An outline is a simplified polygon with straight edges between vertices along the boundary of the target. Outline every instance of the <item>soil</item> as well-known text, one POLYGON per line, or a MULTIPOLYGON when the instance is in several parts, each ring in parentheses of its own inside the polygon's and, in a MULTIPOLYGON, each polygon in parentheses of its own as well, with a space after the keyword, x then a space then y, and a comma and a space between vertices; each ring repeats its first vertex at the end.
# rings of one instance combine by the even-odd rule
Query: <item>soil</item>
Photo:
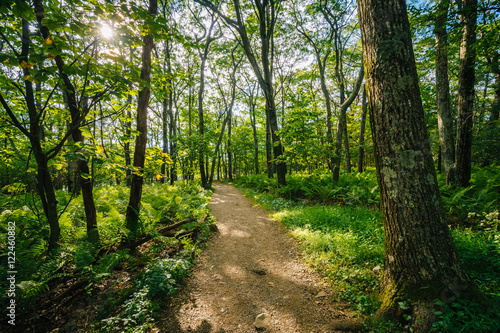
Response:
POLYGON ((332 302, 333 295, 326 281, 305 264, 296 243, 287 232, 285 228, 269 217, 267 212, 247 199, 235 188, 229 185, 216 184, 210 205, 211 210, 216 219, 219 232, 211 239, 186 283, 172 300, 168 308, 163 309, 157 324, 156 332, 196 332, 200 333, 245 332, 263 331, 268 332, 356 332, 363 329, 360 321, 349 309, 349 305, 332 302), (256 329, 254 323, 257 315, 266 313, 268 317, 267 327, 256 329))

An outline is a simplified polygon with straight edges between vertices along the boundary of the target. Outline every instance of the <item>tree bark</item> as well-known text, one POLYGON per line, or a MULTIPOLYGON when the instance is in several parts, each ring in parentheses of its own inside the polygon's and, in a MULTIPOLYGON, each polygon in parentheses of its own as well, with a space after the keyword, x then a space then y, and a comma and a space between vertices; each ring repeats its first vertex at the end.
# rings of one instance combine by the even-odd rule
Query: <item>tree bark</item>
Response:
POLYGON ((449 296, 459 297, 480 297, 481 295, 461 266, 454 243, 447 225, 438 187, 421 100, 405 0, 358 0, 358 9, 362 34, 367 89, 371 115, 370 119, 375 151, 378 184, 380 188, 385 238, 385 268, 382 276, 380 297, 382 304, 376 316, 394 318, 400 307, 398 302, 407 302, 410 308, 414 332, 429 332, 435 319, 434 306, 436 298, 449 303, 449 296))
MULTIPOLYGON (((151 81, 151 55, 154 42, 152 36, 148 34, 143 37, 142 58, 142 65, 140 77, 142 85, 138 95, 137 120, 137 130, 140 134, 136 137, 133 166, 136 170, 132 178, 129 201, 126 213, 126 221, 128 229, 134 237, 139 230, 139 214, 142 195, 143 180, 143 171, 145 163, 145 155, 147 139, 147 118, 150 95, 150 90, 149 86, 151 81)), ((150 0, 148 12, 153 16, 157 13, 157 0, 150 0)))
POLYGON ((366 83, 363 87, 362 102, 362 111, 360 123, 359 145, 358 154, 358 172, 361 173, 364 171, 364 155, 365 151, 364 147, 365 137, 364 139, 365 132, 365 128, 367 112, 367 102, 366 87, 366 83))
POLYGON ((458 103, 457 135, 455 153, 455 181, 457 186, 468 187, 470 183, 471 171, 472 135, 474 107, 474 99, 475 91, 474 87, 475 81, 475 66, 476 50, 474 45, 476 40, 477 0, 462 0, 459 17, 462 24, 462 40, 460 48, 460 61, 459 84, 457 103, 458 103))
POLYGON ((453 122, 450 105, 450 98, 448 72, 447 27, 446 29, 448 14, 449 0, 440 0, 437 8, 438 12, 436 18, 435 28, 436 48, 436 94, 440 145, 442 153, 441 156, 444 168, 446 182, 449 186, 453 181, 453 174, 455 159, 454 134, 453 122))

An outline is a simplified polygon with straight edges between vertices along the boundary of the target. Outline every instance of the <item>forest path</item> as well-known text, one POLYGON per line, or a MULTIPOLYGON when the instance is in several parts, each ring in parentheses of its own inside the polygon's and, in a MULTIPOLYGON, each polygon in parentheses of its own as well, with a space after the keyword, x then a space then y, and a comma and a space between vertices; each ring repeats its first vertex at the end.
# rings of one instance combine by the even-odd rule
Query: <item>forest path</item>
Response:
POLYGON ((162 332, 189 332, 208 333, 237 332, 256 332, 254 322, 257 315, 267 313, 269 317, 266 332, 347 332, 359 330, 361 326, 348 310, 346 305, 329 302, 331 292, 324 280, 304 264, 297 248, 297 244, 283 227, 269 217, 266 211, 255 205, 232 186, 223 184, 215 184, 215 191, 209 204, 219 231, 209 242, 207 247, 203 252, 186 284, 173 299, 169 308, 162 310, 161 319, 156 323, 162 332), (321 298, 320 292, 328 294, 321 298))

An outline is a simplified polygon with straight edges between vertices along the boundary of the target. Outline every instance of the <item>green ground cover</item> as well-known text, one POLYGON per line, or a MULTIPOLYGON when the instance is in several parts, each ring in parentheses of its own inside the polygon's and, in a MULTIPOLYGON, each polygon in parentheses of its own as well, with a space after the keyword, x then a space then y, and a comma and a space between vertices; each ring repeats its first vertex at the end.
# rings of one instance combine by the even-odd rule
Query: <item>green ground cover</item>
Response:
MULTIPOLYGON (((272 211, 272 216, 287 227, 300 244, 309 263, 328 277, 338 300, 350 302, 358 312, 368 318, 378 307, 376 293, 383 269, 384 235, 381 213, 377 207, 379 193, 374 170, 361 174, 342 175, 340 183, 334 186, 329 179, 329 175, 295 176, 289 178, 287 186, 278 190, 274 185, 275 181, 264 176, 239 177, 236 182, 248 197, 272 211)), ((470 188, 461 189, 442 186, 444 205, 452 221, 452 233, 464 266, 482 291, 490 297, 493 305, 486 308, 477 304, 466 304, 459 300, 436 300, 436 314, 439 318, 434 327, 435 332, 493 332, 500 329, 500 320, 497 313, 500 303, 500 241, 498 205, 500 194, 499 169, 489 168, 475 173, 470 188)), ((372 331, 385 332, 399 329, 386 322, 370 325, 372 331)))
MULTIPOLYGON (((3 266, 7 261, 7 241, 8 222, 16 222, 16 298, 19 314, 24 313, 25 322, 18 325, 31 325, 39 319, 29 317, 41 304, 48 305, 51 297, 57 299, 58 292, 64 292, 62 285, 76 284, 89 295, 97 299, 95 308, 85 309, 93 320, 91 331, 110 332, 145 332, 152 325, 159 306, 170 295, 174 293, 179 281, 190 271, 196 253, 209 235, 212 219, 209 214, 208 205, 211 193, 193 183, 178 182, 173 186, 158 184, 148 184, 144 187, 140 217, 141 235, 152 235, 152 240, 133 250, 129 248, 119 249, 128 236, 124 214, 128 203, 129 189, 122 186, 104 186, 95 188, 99 232, 101 237, 99 247, 87 242, 84 211, 81 196, 73 199, 66 191, 57 192, 60 206, 66 208, 60 212, 61 240, 59 250, 46 253, 48 229, 43 216, 35 207, 39 205, 36 197, 21 193, 0 198, 0 249, 2 268, 0 272, 1 282, 6 281, 7 269, 3 266), (194 218, 198 220, 181 226, 179 231, 194 229, 196 231, 183 237, 165 237, 158 233, 158 229, 179 220, 194 218)), ((69 329, 79 324, 69 321, 64 326, 69 329)), ((0 301, 4 303, 7 293, 0 293, 0 301)))

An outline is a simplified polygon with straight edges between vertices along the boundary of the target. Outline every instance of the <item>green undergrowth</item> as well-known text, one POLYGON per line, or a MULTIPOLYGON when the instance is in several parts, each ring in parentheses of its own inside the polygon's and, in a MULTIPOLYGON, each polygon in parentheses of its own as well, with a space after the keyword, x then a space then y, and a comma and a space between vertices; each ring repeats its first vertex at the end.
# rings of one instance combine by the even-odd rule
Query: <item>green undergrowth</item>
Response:
POLYGON ((500 167, 496 166, 490 166, 474 170, 471 177, 470 186, 465 188, 445 185, 444 175, 438 175, 438 179, 440 186, 441 193, 446 211, 449 216, 456 217, 462 222, 467 220, 469 213, 481 214, 486 213, 486 214, 500 209, 500 167))
POLYGON ((236 183, 241 186, 254 189, 258 192, 270 192, 275 194, 280 197, 295 201, 304 199, 311 202, 326 203, 337 203, 349 206, 369 205, 374 206, 379 205, 379 192, 375 170, 371 168, 362 174, 357 173, 342 175, 338 183, 334 184, 331 173, 320 172, 309 175, 298 175, 287 176, 287 185, 278 189, 276 185, 276 180, 268 178, 266 175, 253 175, 237 178, 236 183))
MULTIPOLYGON (((141 203, 140 222, 140 234, 153 236, 151 241, 132 252, 128 249, 116 250, 116 246, 128 238, 124 215, 128 201, 130 189, 123 186, 108 186, 95 188, 94 192, 100 240, 99 246, 87 242, 84 211, 81 197, 72 198, 67 192, 58 191, 61 234, 60 249, 47 254, 48 228, 43 216, 36 208, 37 198, 29 198, 27 193, 0 203, 3 208, 0 214, 0 257, 1 263, 0 280, 6 282, 7 242, 8 222, 16 223, 16 301, 20 310, 28 314, 35 312, 38 302, 50 296, 60 284, 66 281, 83 281, 82 286, 89 296, 104 285, 112 284, 111 291, 106 293, 103 305, 98 308, 94 330, 105 332, 142 332, 151 326, 161 299, 174 293, 179 280, 188 273, 196 253, 210 234, 211 216, 201 222, 209 212, 208 208, 211 192, 192 182, 178 182, 173 186, 158 184, 145 184, 141 203), (192 222, 175 229, 180 231, 194 229, 193 233, 180 237, 164 237, 156 231, 167 224, 188 218, 196 218, 199 222, 192 222), (113 281, 117 268, 119 272, 126 272, 130 282, 113 281)), ((6 293, 0 293, 1 302, 6 302, 6 293)))
MULTIPOLYGON (((384 237, 381 212, 366 199, 358 198, 352 206, 345 200, 335 200, 334 205, 328 200, 303 200, 280 195, 284 191, 277 191, 271 183, 277 180, 265 180, 260 176, 253 176, 246 179, 238 179, 237 183, 247 196, 272 212, 272 216, 288 228, 295 239, 299 242, 307 261, 329 279, 338 300, 349 302, 360 314, 368 317, 374 313, 379 305, 375 296, 383 269, 384 237)), ((436 304, 436 314, 438 318, 433 332, 494 332, 500 324, 496 310, 500 308, 500 236, 498 230, 498 212, 474 216, 477 221, 471 221, 476 227, 460 225, 453 227, 452 233, 464 266, 481 290, 491 298, 494 306, 487 309, 482 306, 457 300, 445 300, 444 305, 436 304)), ((373 332, 395 332, 400 330, 399 326, 388 322, 382 322, 370 326, 369 330, 373 332)), ((356 193, 371 193, 373 184, 365 181, 353 185, 354 175, 346 175, 350 180, 343 182, 351 184, 351 192, 355 186, 367 186, 366 191, 356 190, 356 193)), ((476 202, 486 203, 496 199, 488 192, 482 196, 488 200, 475 198, 476 202)), ((451 202, 446 202, 447 208, 451 209, 451 202)), ((496 189, 495 184, 490 184, 492 190, 496 189)), ((461 191, 455 188, 455 193, 461 191)), ((474 179, 479 179, 478 174, 474 179)))

